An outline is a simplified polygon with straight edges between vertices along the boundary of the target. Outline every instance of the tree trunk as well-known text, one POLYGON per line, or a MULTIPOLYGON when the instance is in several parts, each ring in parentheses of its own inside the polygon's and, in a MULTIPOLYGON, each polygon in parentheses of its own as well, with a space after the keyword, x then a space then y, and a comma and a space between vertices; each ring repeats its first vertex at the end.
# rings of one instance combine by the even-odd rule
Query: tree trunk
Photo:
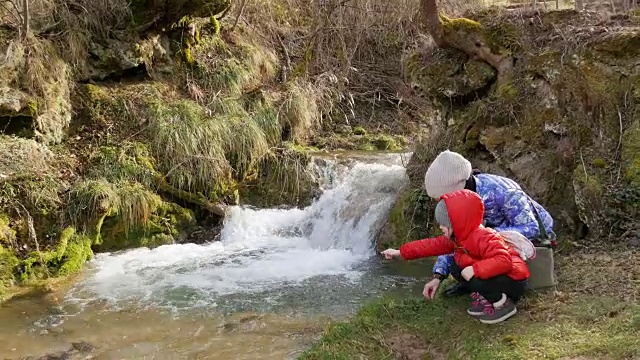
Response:
POLYGON ((437 45, 442 48, 453 48, 462 51, 472 58, 476 58, 484 61, 497 70, 498 74, 498 85, 508 83, 511 79, 513 67, 513 58, 494 53, 488 45, 479 23, 468 19, 449 19, 439 15, 436 0, 420 0, 420 4, 426 29, 432 37, 437 45))
POLYGON ((23 25, 22 23, 23 29, 23 35, 22 33, 23 40, 27 38, 30 32, 30 17, 29 0, 23 0, 22 3, 22 13, 23 11, 22 17, 23 25))
POLYGON ((439 47, 447 47, 448 45, 444 39, 443 30, 438 11, 436 0, 421 0, 421 6, 424 18, 424 22, 426 29, 439 47))

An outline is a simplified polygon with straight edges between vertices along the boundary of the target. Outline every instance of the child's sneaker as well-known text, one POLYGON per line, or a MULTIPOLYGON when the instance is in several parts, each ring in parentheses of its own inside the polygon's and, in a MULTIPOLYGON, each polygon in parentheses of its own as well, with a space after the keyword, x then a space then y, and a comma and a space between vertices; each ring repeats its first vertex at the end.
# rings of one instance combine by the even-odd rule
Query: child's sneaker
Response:
POLYGON ((517 310, 514 303, 504 294, 501 300, 494 304, 489 304, 484 308, 484 312, 479 318, 481 323, 488 324, 496 324, 501 322, 507 319, 516 314, 517 310))
POLYGON ((491 306, 491 304, 486 300, 480 294, 476 292, 475 292, 471 294, 471 298, 473 299, 471 307, 467 308, 467 313, 472 316, 480 316, 484 314, 484 310, 486 306, 491 306))

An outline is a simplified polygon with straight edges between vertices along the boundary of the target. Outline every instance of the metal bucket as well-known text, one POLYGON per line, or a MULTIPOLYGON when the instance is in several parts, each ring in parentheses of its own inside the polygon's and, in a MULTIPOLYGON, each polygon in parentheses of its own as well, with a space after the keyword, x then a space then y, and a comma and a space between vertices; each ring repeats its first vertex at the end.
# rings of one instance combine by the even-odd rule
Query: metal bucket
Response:
POLYGON ((528 265, 531 274, 528 283, 528 289, 534 290, 537 289, 551 288, 557 286, 557 281, 555 275, 555 269, 553 249, 546 247, 536 247, 536 257, 526 261, 528 265))

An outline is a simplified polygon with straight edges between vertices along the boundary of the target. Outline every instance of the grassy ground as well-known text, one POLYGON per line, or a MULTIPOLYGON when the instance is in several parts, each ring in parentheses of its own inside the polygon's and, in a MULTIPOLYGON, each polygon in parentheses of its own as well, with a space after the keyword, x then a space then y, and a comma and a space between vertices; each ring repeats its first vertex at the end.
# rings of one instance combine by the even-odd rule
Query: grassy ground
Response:
POLYGON ((640 285, 640 251, 624 249, 609 251, 584 249, 564 256, 558 256, 556 266, 559 283, 557 290, 532 293, 520 304, 517 316, 500 325, 484 325, 469 317, 465 312, 470 300, 466 297, 449 300, 439 297, 432 301, 425 301, 416 294, 402 301, 386 299, 364 306, 350 322, 333 324, 321 340, 304 354, 303 359, 640 359, 640 285))

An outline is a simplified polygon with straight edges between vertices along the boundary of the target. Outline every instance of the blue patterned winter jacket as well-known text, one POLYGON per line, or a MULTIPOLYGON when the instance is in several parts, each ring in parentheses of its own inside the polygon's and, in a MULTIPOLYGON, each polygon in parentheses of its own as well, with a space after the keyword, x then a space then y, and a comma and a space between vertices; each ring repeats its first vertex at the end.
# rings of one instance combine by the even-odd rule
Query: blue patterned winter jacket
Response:
MULTIPOLYGON (((548 234, 553 234, 553 220, 550 214, 539 204, 529 197, 515 181, 501 176, 489 174, 478 174, 474 176, 476 184, 476 192, 482 199, 485 207, 484 220, 484 225, 494 229, 499 232, 504 231, 517 231, 531 240, 538 238, 540 234, 537 218, 532 208, 533 205, 537 210, 548 234)), ((453 262, 453 254, 449 255, 443 255, 438 258, 433 268, 433 272, 446 276, 450 273, 453 262)))

